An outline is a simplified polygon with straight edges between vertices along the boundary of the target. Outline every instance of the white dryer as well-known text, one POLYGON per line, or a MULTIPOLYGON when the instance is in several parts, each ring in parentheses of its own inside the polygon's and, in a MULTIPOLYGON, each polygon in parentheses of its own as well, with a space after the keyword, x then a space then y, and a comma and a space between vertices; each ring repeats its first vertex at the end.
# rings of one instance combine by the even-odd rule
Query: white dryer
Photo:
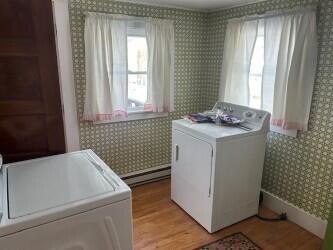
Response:
POLYGON ((210 123, 194 124, 184 120, 177 120, 172 122, 172 158, 171 181, 171 198, 209 232, 214 232, 254 215, 258 213, 259 200, 267 134, 269 130, 270 115, 267 111, 256 110, 246 107, 222 102, 218 102, 213 110, 220 110, 236 116, 245 118, 242 127, 223 126, 210 123))
POLYGON ((131 190, 91 149, 77 152, 4 165, 0 177, 0 195, 2 199, 0 218, 0 250, 89 250, 132 249, 132 224, 131 201, 131 190))

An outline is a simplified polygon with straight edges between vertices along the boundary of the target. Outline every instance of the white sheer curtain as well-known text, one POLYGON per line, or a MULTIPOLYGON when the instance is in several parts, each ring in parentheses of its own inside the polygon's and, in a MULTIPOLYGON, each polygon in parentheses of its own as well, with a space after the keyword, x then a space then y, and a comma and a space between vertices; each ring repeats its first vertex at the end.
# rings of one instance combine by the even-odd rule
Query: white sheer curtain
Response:
POLYGON ((150 19, 146 24, 146 29, 148 49, 148 68, 147 72, 148 76, 148 87, 147 104, 145 105, 145 109, 155 112, 170 112, 174 111, 174 26, 172 21, 157 19, 150 19))
POLYGON ((220 87, 219 98, 227 102, 248 106, 249 104, 249 75, 251 63, 251 60, 257 36, 258 28, 258 20, 247 21, 239 20, 231 20, 228 24, 225 38, 223 60, 220 87))
POLYGON ((283 130, 295 130, 306 131, 308 128, 308 123, 316 69, 317 55, 317 42, 316 15, 315 10, 303 8, 284 12, 277 12, 262 16, 237 19, 229 21, 227 28, 225 42, 220 88, 220 94, 219 98, 228 102, 249 106, 249 75, 254 46, 257 38, 257 33, 259 28, 263 28, 265 33, 264 50, 264 67, 262 76, 261 103, 261 108, 272 112, 271 124, 278 127, 283 130))
POLYGON ((312 94, 314 85, 317 56, 317 41, 316 18, 315 11, 309 10, 301 10, 297 12, 278 16, 273 16, 265 19, 265 60, 263 76, 263 88, 274 89, 273 93, 268 96, 263 103, 265 108, 272 110, 272 116, 271 123, 274 125, 286 130, 295 129, 303 131, 307 131, 310 111, 312 94))
POLYGON ((83 119, 93 121, 110 120, 115 117, 123 117, 127 116, 127 21, 114 19, 111 15, 94 13, 87 13, 85 21, 85 49, 86 71, 86 89, 83 119))

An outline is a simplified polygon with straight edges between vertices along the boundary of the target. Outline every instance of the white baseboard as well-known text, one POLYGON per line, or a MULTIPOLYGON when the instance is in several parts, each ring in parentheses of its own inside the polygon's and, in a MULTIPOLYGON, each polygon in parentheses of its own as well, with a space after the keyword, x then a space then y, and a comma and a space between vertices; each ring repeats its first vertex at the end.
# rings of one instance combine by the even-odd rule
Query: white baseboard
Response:
POLYGON ((277 213, 286 212, 289 220, 300 226, 310 232, 316 235, 322 239, 325 237, 325 233, 327 225, 327 221, 323 220, 322 219, 310 214, 302 209, 297 207, 286 201, 285 201, 278 197, 262 189, 264 196, 263 201, 263 205, 277 213))
POLYGON ((164 165, 150 168, 138 171, 132 172, 127 174, 121 175, 120 176, 127 185, 134 186, 139 185, 155 181, 161 179, 169 177, 171 173, 171 168, 169 164, 168 165, 164 165))

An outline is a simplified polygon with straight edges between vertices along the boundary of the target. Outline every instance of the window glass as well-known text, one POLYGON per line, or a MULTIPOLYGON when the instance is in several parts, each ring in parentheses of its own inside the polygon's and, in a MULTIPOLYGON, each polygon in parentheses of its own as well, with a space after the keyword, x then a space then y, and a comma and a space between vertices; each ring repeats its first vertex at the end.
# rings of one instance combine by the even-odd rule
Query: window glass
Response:
POLYGON ((264 36, 258 36, 256 42, 253 55, 252 57, 251 64, 249 80, 249 91, 250 89, 249 98, 249 103, 250 107, 258 109, 261 109, 262 103, 261 101, 262 97, 262 78, 264 63, 264 36))
POLYGON ((132 111, 142 110, 147 100, 147 67, 148 53, 146 37, 142 36, 128 36, 128 108, 129 112, 132 111))
POLYGON ((136 72, 141 71, 146 72, 147 70, 147 45, 146 38, 142 37, 128 36, 128 70, 131 72, 136 72))
POLYGON ((143 107, 147 100, 147 74, 129 74, 128 77, 128 107, 133 109, 139 107, 143 107))

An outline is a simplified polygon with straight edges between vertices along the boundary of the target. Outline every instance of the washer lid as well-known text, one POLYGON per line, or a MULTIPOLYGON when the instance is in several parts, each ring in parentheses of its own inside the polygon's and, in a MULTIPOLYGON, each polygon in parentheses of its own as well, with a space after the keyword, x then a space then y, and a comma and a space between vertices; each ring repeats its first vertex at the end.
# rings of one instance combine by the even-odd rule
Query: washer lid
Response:
POLYGON ((105 172, 86 151, 72 153, 17 163, 9 165, 7 169, 8 202, 9 212, 9 218, 15 218, 67 204, 76 201, 85 199, 109 192, 114 192, 115 188, 110 179, 105 176, 105 172))

